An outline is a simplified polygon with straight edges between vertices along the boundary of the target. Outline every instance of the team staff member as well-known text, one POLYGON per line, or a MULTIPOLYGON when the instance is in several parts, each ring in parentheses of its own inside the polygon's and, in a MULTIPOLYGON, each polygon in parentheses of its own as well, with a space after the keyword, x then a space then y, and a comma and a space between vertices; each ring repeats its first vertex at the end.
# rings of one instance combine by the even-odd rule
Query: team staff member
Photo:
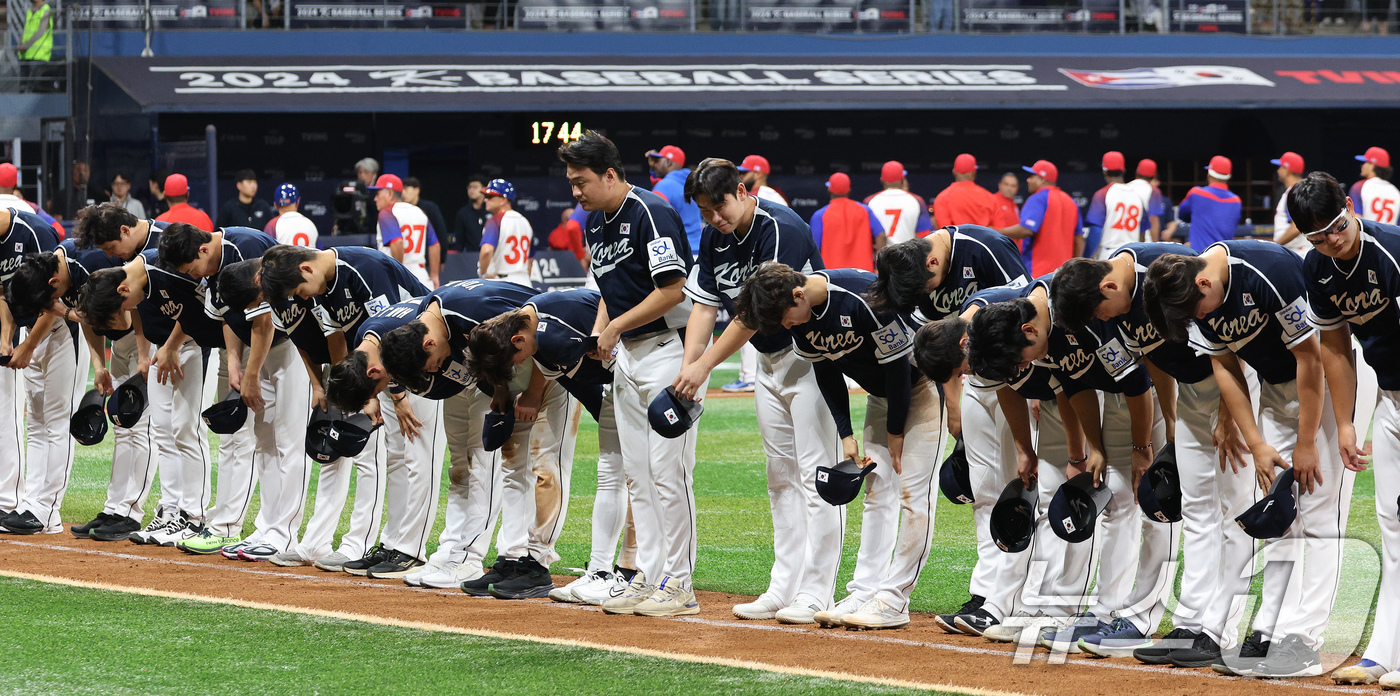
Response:
POLYGON ((748 192, 759 198, 788 207, 787 201, 778 190, 768 185, 768 178, 772 171, 771 166, 765 157, 758 155, 747 155, 737 168, 742 174, 742 182, 748 192))
POLYGON ((821 254, 825 266, 832 268, 852 268, 874 272, 874 255, 888 243, 885 227, 869 206, 850 199, 851 182, 847 174, 838 172, 831 175, 826 183, 831 202, 814 212, 810 225, 813 238, 821 254))
MULTIPOLYGON (((404 182, 403 200, 408 203, 417 207, 426 215, 440 242, 448 242, 446 238, 450 233, 450 229, 447 225, 440 208, 434 201, 422 198, 422 183, 415 177, 408 177, 404 182)), ((445 260, 445 254, 448 248, 448 244, 440 244, 438 258, 440 263, 445 260)))
POLYGON ((575 197, 590 212, 585 229, 592 256, 592 270, 602 297, 593 333, 599 337, 592 357, 601 360, 614 358, 614 403, 637 535, 639 572, 622 595, 603 604, 605 612, 664 616, 700 612, 691 585, 696 553, 695 513, 692 474, 695 464, 696 428, 675 439, 664 439, 650 428, 646 409, 672 383, 682 367, 685 346, 677 330, 683 328, 692 309, 683 289, 693 259, 689 240, 679 214, 658 196, 627 183, 620 155, 612 141, 591 131, 578 140, 558 149, 575 197))
POLYGON ((807 225, 788 207, 750 195, 731 161, 713 158, 702 161, 687 181, 686 196, 698 205, 707 224, 696 263, 684 290, 695 304, 687 326, 685 366, 672 384, 683 399, 701 399, 712 370, 744 345, 752 345, 761 356, 757 361, 756 416, 766 455, 769 498, 773 517, 775 559, 767 590, 754 601, 734 606, 734 615, 747 619, 777 618, 781 623, 812 624, 816 613, 831 607, 844 531, 842 511, 824 502, 815 491, 815 469, 835 460, 838 446, 835 424, 821 398, 812 364, 795 355, 791 332, 784 330, 760 337, 755 328, 736 318, 707 350, 720 308, 735 316, 735 300, 750 272, 765 261, 779 261, 806 274, 824 268, 807 225))
POLYGON ((314 248, 317 248, 318 232, 314 222, 299 212, 300 193, 294 184, 284 183, 278 187, 274 197, 274 203, 279 214, 267 223, 264 232, 276 239, 277 243, 314 248))
POLYGON ((1282 245, 1305 257, 1312 246, 1301 234, 1289 215, 1287 204, 1289 194, 1295 184, 1300 181, 1306 172, 1303 158, 1295 152, 1286 152, 1279 158, 1270 161, 1277 166, 1276 175, 1285 190, 1280 194, 1275 210, 1273 240, 1282 245))
POLYGON ((1002 175, 998 183, 997 191, 993 193, 993 198, 996 208, 993 223, 988 226, 999 230, 1016 225, 1019 221, 1019 210, 1016 204, 1016 197, 1019 191, 1019 180, 1013 172, 1007 172, 1002 175))
POLYGON ((1241 203, 1239 197, 1228 189, 1228 183, 1232 170, 1232 161, 1222 156, 1214 156, 1207 168, 1208 186, 1191 188, 1178 207, 1177 215, 1181 221, 1190 223, 1189 246, 1199 252, 1217 242, 1233 239, 1240 219, 1241 203))
POLYGON ((467 186, 468 203, 459 210, 454 221, 452 236, 448 242, 448 253, 468 252, 479 249, 484 227, 489 216, 486 210, 483 191, 486 181, 485 177, 478 175, 469 178, 467 186))
POLYGON ((1157 166, 1156 161, 1149 159, 1141 159, 1136 168, 1136 178, 1126 184, 1147 202, 1145 214, 1141 220, 1141 232, 1144 237, 1143 241, 1158 241, 1162 231, 1162 219, 1165 213, 1166 202, 1156 184, 1157 166))
POLYGON ((410 270, 417 279, 427 287, 437 287, 441 260, 436 231, 421 209, 403 200, 403 183, 396 175, 384 174, 379 177, 374 186, 366 188, 375 191, 375 202, 378 209, 378 232, 376 239, 379 247, 410 270))
POLYGON ((262 230, 276 215, 275 209, 264 200, 256 198, 258 184, 255 172, 250 169, 243 169, 236 174, 235 181, 237 196, 226 201, 220 208, 215 225, 220 228, 231 227, 249 227, 262 230))
POLYGON ((1120 152, 1111 151, 1103 155, 1101 167, 1107 184, 1096 192, 1092 198, 1084 221, 1088 228, 1083 254, 1091 258, 1107 258, 1124 244, 1142 241, 1142 219, 1148 208, 1148 199, 1141 194, 1141 190, 1124 183, 1124 158, 1120 152))
POLYGON ((890 243, 897 243, 928 234, 933 228, 924 199, 908 190, 907 171, 899 161, 887 161, 882 167, 880 176, 882 191, 867 197, 864 202, 875 214, 888 235, 890 243))
POLYGON ((1031 166, 1022 168, 1032 175, 1026 180, 1031 196, 1024 202, 1019 223, 999 230, 1002 234, 1020 242, 1024 266, 1033 278, 1053 272, 1066 260, 1082 251, 1083 239, 1080 235, 1081 220, 1078 208, 1071 197, 1057 186, 1058 170, 1054 164, 1041 159, 1031 166))
POLYGON ((181 222, 191 224, 200 229, 212 232, 215 228, 213 222, 207 214, 189 204, 189 187, 187 179, 183 174, 172 174, 165 180, 163 192, 166 201, 171 206, 167 211, 158 216, 155 220, 168 223, 181 222))
POLYGON ((1389 180, 1392 173, 1388 151, 1379 147, 1370 147, 1364 155, 1359 155, 1354 158, 1361 163, 1361 178, 1351 187, 1350 196, 1359 214, 1363 219, 1390 224, 1395 224, 1397 220, 1397 211, 1400 211, 1400 192, 1389 180))
POLYGON ((1395 627, 1400 624, 1400 522, 1394 500, 1400 497, 1400 471, 1395 464, 1400 454, 1400 381, 1396 358, 1400 345, 1400 321, 1393 299, 1400 295, 1400 228, 1359 218, 1339 183, 1326 173, 1314 172, 1295 184, 1289 200, 1290 214, 1314 249, 1304 260, 1304 275, 1308 280, 1309 319, 1321 329, 1322 361, 1327 384, 1334 393, 1333 402, 1342 461, 1352 472, 1366 469, 1361 447, 1366 423, 1351 420, 1350 405, 1358 376, 1353 360, 1351 334, 1360 340, 1366 362, 1383 368, 1377 374, 1383 394, 1373 433, 1377 516, 1382 534, 1382 576, 1375 617, 1377 627, 1359 663, 1333 671, 1332 678, 1340 684, 1370 684, 1385 676, 1389 682, 1400 678, 1400 640, 1395 627))
POLYGON ((691 249, 698 249, 703 224, 697 207, 692 203, 684 202, 684 186, 690 174, 690 169, 684 167, 686 160, 685 154, 679 147, 668 145, 660 149, 647 152, 647 157, 654 183, 652 191, 663 198, 680 216, 691 249))
POLYGON ((975 157, 964 152, 956 157, 953 168, 954 182, 936 196, 933 202, 934 224, 943 227, 954 225, 976 225, 989 227, 994 224, 997 214, 998 202, 991 193, 977 184, 975 180, 979 167, 975 157))
POLYGON ((531 278, 533 274, 533 230, 527 219, 512 208, 516 198, 515 187, 504 179, 494 179, 485 188, 486 208, 492 215, 483 235, 479 259, 479 276, 484 279, 502 279, 533 289, 531 278))

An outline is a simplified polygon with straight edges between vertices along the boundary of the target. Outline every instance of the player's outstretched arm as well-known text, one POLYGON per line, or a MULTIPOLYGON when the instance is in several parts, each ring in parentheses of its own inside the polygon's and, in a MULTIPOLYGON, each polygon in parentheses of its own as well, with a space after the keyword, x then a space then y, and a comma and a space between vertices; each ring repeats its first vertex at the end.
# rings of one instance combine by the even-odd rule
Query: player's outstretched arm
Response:
MULTIPOLYGON (((270 351, 274 339, 275 329, 271 312, 267 312, 256 317, 252 322, 251 343, 243 381, 245 388, 240 390, 245 404, 255 411, 260 411, 265 405, 261 387, 261 370, 270 351)), ((232 332, 225 326, 226 338, 232 332)))
POLYGON ((1296 480, 1302 492, 1311 493, 1323 484, 1319 455, 1316 440, 1321 424, 1324 389, 1324 371, 1318 338, 1314 334, 1291 348, 1297 363, 1297 395, 1299 406, 1297 441, 1294 450, 1292 463, 1296 480))
MULTIPOLYGON (((1238 358, 1232 352, 1222 355, 1211 355, 1212 363, 1223 401, 1227 404, 1232 415, 1253 413, 1248 387, 1238 358)), ((1261 489, 1267 491, 1274 480, 1274 467, 1289 468, 1289 463, 1282 458, 1277 451, 1265 441, 1255 421, 1249 417, 1235 417, 1234 421, 1252 455, 1256 471, 1256 478, 1261 489)))
POLYGON ((428 247, 428 270, 433 289, 440 287, 441 252, 441 247, 439 243, 434 243, 428 247))
MULTIPOLYGON (((1339 434, 1339 447, 1344 465, 1354 471, 1365 471, 1366 464, 1362 457, 1367 454, 1359 445, 1354 417, 1354 403, 1356 396, 1356 371, 1349 326, 1344 323, 1338 329, 1320 332, 1322 362, 1327 386, 1330 391, 1339 434)), ((1369 424, 1362 424, 1362 429, 1366 428, 1369 424)))
POLYGON ((1151 465, 1154 457, 1152 438, 1152 431, 1154 419, 1153 393, 1150 389, 1140 394, 1126 397, 1126 401, 1130 414, 1130 427, 1133 449, 1131 453, 1131 481, 1135 502, 1138 481, 1151 465))
MULTIPOLYGON (((1085 464, 1085 469, 1093 474, 1096 487, 1102 485, 1107 462, 1102 436, 1102 424, 1098 404, 1097 391, 1086 389, 1068 397, 1075 413, 1075 420, 1083 432, 1088 458, 1085 464)), ((1068 424, 1069 418, 1064 419, 1068 424)))
POLYGON ((1167 442, 1175 442, 1176 399, 1177 391, 1177 383, 1175 379, 1155 366, 1148 357, 1145 361, 1162 414, 1165 424, 1166 438, 1167 442))
POLYGON ((9 306, 2 293, 0 293, 0 355, 11 355, 13 351, 12 337, 14 336, 16 329, 16 324, 9 306))
POLYGON ((28 335, 24 341, 12 351, 10 360, 7 367, 17 370, 27 367, 40 340, 47 336, 58 318, 51 313, 43 312, 35 322, 28 335))
POLYGON ((158 381, 162 384, 171 383, 175 377, 184 379, 183 370, 179 364, 178 355, 179 349, 188 338, 181 325, 177 320, 167 340, 156 352, 156 364, 158 381))
MULTIPOLYGON (((709 338, 713 332, 719 307, 699 303, 695 303, 687 322, 685 348, 682 368, 672 385, 679 397, 690 400, 703 395, 699 393, 700 387, 708 377, 713 368, 712 355, 720 345, 720 341, 709 347, 709 338)), ((734 319, 729 326, 734 327, 738 322, 734 319)), ((721 338, 729 333, 728 328, 721 338)))
POLYGON ((313 361, 305 350, 297 349, 310 378, 312 391, 312 406, 324 410, 327 406, 324 386, 322 366, 317 362, 313 361))
POLYGON ((1032 485, 1038 474, 1038 457, 1034 444, 1030 422, 1029 408, 1026 399, 1009 386, 1003 386, 997 390, 998 401, 1012 434, 1018 457, 1018 475, 1028 488, 1032 485))
POLYGON ((97 334, 87 323, 81 321, 79 325, 90 350, 90 360, 94 370, 94 385, 104 397, 110 395, 114 390, 110 373, 107 367, 105 339, 97 334))

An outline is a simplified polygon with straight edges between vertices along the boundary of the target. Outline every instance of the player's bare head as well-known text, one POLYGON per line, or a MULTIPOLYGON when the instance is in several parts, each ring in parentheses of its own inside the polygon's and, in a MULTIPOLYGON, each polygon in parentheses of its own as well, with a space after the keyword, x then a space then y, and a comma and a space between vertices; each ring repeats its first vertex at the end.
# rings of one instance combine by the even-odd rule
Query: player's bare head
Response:
POLYGON ((122 266, 97 270, 90 275, 78 298, 78 308, 89 325, 97 331, 112 330, 130 292, 121 290, 126 286, 128 274, 122 266))
POLYGON ((26 317, 36 317, 53 303, 57 290, 55 286, 59 260, 53 251, 27 255, 16 270, 4 290, 4 296, 12 313, 17 316, 26 317))
POLYGON ((263 297, 272 302, 281 302, 294 294, 305 284, 309 286, 321 285, 320 292, 324 292, 324 279, 314 276, 318 275, 312 267, 318 253, 317 250, 291 245, 278 245, 266 250, 261 261, 260 284, 263 297))
POLYGON ((1309 173, 1291 187, 1287 193, 1287 207, 1289 215, 1301 233, 1306 234, 1320 231, 1330 226, 1334 229, 1342 225, 1337 224, 1337 218, 1348 205, 1348 196, 1340 183, 1331 175, 1322 171, 1314 171, 1309 173))
POLYGON ((385 369, 381 366, 371 366, 366 351, 355 350, 348 356, 332 366, 327 376, 326 389, 326 396, 330 403, 343 411, 352 412, 362 411, 366 403, 372 398, 387 384, 388 378, 382 374, 385 369), (378 377, 372 376, 370 372, 379 372, 378 377))
POLYGON ((917 367, 925 376, 939 384, 946 383, 956 376, 966 372, 968 359, 966 348, 969 322, 956 315, 923 325, 916 333, 914 339, 913 359, 917 367))
POLYGON ((1008 198, 1013 198, 1018 193, 1020 184, 1018 176, 1014 173, 1010 172, 1006 172, 1000 178, 998 184, 998 191, 1004 196, 1008 198))
POLYGON ((1050 296, 1054 322, 1071 331, 1081 331, 1092 319, 1096 318, 1101 305, 1107 298, 1101 287, 1102 282, 1112 269, 1112 265, 1106 261, 1077 257, 1069 260, 1056 271, 1050 287, 1050 296))
POLYGON ((736 318, 744 324, 765 335, 776 333, 787 327, 804 322, 810 318, 811 305, 802 294, 807 279, 805 275, 780 262, 769 261, 764 263, 744 282, 736 302, 736 318), (805 308, 806 317, 800 317, 805 308))
POLYGON ((1027 326, 1032 326, 1037 313, 1033 304, 1027 299, 1019 298, 1010 301, 988 305, 974 315, 967 328, 967 349, 969 366, 973 374, 989 379, 1001 381, 1010 380, 1029 364, 1024 354, 1034 348, 1035 340, 1027 331, 1027 326))
POLYGON ((932 259, 933 246, 929 237, 924 237, 886 246, 877 253, 875 261, 877 277, 866 290, 866 298, 877 311, 909 313, 941 283, 943 272, 942 265, 932 259))
POLYGON ((1200 257, 1170 254, 1159 257, 1149 265, 1144 281, 1143 294, 1144 306, 1154 327, 1167 340, 1182 342, 1187 341, 1190 322, 1197 317, 1205 295, 1198 283, 1198 277, 1206 266, 1206 261, 1200 257))
POLYGON ((163 230, 160 237, 157 264, 160 268, 176 272, 190 272, 186 269, 201 257, 201 247, 212 243, 212 234, 187 223, 176 222, 169 225, 163 230))
POLYGON ((740 173, 732 161, 719 158, 708 158, 701 161, 687 178, 684 188, 685 201, 696 203, 704 222, 722 233, 733 233, 749 213, 748 191, 741 181, 740 173))
POLYGON ((122 238, 123 228, 134 228, 138 222, 137 217, 120 204, 109 202, 87 207, 78 212, 73 231, 78 248, 101 248, 107 252, 110 245, 120 242, 122 238))
POLYGON ((625 174, 620 153, 612 141, 602 135, 590 130, 572 142, 560 146, 556 154, 566 166, 566 172, 576 199, 588 210, 598 210, 605 203, 615 197, 612 190, 620 183, 625 183, 625 174))
POLYGON ((380 347, 381 359, 385 368, 394 381, 413 391, 422 391, 427 389, 429 384, 428 372, 436 372, 439 365, 429 366, 431 356, 424 342, 429 332, 422 320, 414 320, 387 333, 381 338, 380 347))
POLYGON ((526 330, 531 318, 523 311, 512 311, 493 318, 474 328, 468 336, 465 358, 465 366, 469 374, 478 382, 499 385, 509 382, 516 367, 534 354, 535 350, 534 334, 526 330))
POLYGON ((217 279, 217 291, 226 305, 233 311, 241 312, 251 308, 262 301, 258 275, 261 267, 261 259, 250 259, 228 265, 219 272, 217 279))

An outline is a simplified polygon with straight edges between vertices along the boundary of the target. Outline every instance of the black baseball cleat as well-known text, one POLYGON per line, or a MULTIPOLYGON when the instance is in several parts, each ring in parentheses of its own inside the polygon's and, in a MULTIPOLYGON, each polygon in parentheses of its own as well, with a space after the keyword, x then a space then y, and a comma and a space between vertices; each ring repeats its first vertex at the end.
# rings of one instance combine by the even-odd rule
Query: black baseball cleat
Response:
POLYGON ((1159 641, 1150 647, 1137 648, 1133 652, 1133 657, 1143 663, 1153 665, 1163 665, 1170 664, 1169 656, 1175 650, 1183 650, 1192 647, 1198 634, 1186 628, 1175 628, 1159 641))
POLYGON ((82 539, 88 539, 90 531, 96 528, 115 521, 120 517, 103 512, 99 514, 92 520, 82 525, 70 526, 70 532, 75 538, 82 539))
POLYGON ((961 634, 964 632, 955 625, 955 621, 958 616, 966 614, 981 608, 985 601, 984 597, 976 595, 972 595, 970 599, 962 605, 959 609, 952 613, 936 615, 935 622, 946 632, 952 634, 961 634))
POLYGON ((1233 676, 1250 676, 1264 661, 1271 651, 1271 642, 1264 640, 1261 631, 1256 630, 1252 632, 1239 647, 1228 650, 1223 650, 1220 661, 1211 665, 1212 670, 1218 673, 1233 676))
POLYGON ((956 627, 963 633, 970 636, 980 637, 988 629, 1000 623, 989 611, 980 607, 970 612, 957 615, 954 622, 956 627))
POLYGON ((44 525, 30 510, 22 513, 13 513, 0 522, 0 527, 11 533, 21 535, 32 535, 44 531, 44 525))
POLYGON ((491 596, 500 599, 522 599, 547 597, 554 586, 552 579, 547 569, 530 556, 526 556, 518 561, 514 573, 499 582, 491 584, 488 589, 491 596))
POLYGON ((1287 678, 1320 676, 1325 671, 1318 651, 1311 648, 1300 634, 1290 634, 1280 640, 1275 641, 1271 644, 1266 658, 1259 662, 1251 671, 1251 676, 1258 678, 1287 678))
POLYGON ((492 584, 502 582, 515 572, 518 565, 516 561, 498 556, 495 562, 484 575, 474 580, 463 582, 460 587, 464 593, 476 597, 486 597, 491 596, 489 589, 492 584))
POLYGON ((367 569, 367 577, 381 579, 403 578, 425 563, 421 560, 400 551, 391 551, 385 560, 367 569))
POLYGON ((133 533, 142 530, 139 522, 130 518, 113 516, 116 518, 106 524, 92 528, 88 533, 88 538, 92 540, 110 542, 128 540, 133 533))
POLYGON ((1190 668, 1210 667, 1215 664, 1221 663, 1221 650, 1217 642, 1205 633, 1195 635, 1195 640, 1190 648, 1172 650, 1168 656, 1168 661, 1177 667, 1190 668))
POLYGON ((376 544, 366 555, 359 559, 345 563, 342 567, 343 572, 362 577, 366 576, 369 569, 387 560, 392 552, 381 544, 376 544))

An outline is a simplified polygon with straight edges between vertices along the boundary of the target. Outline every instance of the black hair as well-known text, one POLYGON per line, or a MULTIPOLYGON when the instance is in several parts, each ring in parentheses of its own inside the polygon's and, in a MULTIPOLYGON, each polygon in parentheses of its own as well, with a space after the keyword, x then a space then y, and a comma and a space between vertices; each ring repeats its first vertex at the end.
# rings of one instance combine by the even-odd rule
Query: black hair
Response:
POLYGON ((484 186, 489 180, 489 177, 481 173, 477 173, 468 177, 467 181, 468 185, 473 182, 476 182, 484 186))
POLYGON ((164 181, 169 175, 169 171, 162 169, 158 169, 151 172, 148 178, 148 182, 153 182, 163 189, 164 181))
POLYGON ((251 307, 260 300, 261 290, 258 281, 258 274, 261 268, 261 259, 251 259, 231 264, 223 268, 217 275, 217 290, 224 304, 232 310, 241 312, 251 307))
POLYGON ((1390 167, 1382 167, 1378 165, 1373 165, 1373 171, 1376 176, 1380 178, 1389 181, 1393 173, 1393 169, 1390 167))
POLYGON ((721 204, 726 196, 736 196, 741 181, 739 172, 734 164, 729 160, 720 158, 706 158, 688 175, 684 187, 685 202, 690 203, 700 196, 705 196, 713 206, 721 204))
POLYGON ((132 177, 130 172, 126 170, 118 170, 112 174, 109 183, 114 182, 118 177, 129 183, 132 183, 132 177))
POLYGON ((1112 178, 1125 179, 1125 170, 1104 170, 1105 177, 1112 178))
POLYGON ((936 383, 943 384, 951 380, 955 371, 968 359, 960 341, 968 332, 968 322, 956 314, 940 320, 926 324, 917 331, 914 338, 913 360, 918 369, 927 377, 936 383))
MULTIPOLYGON (((1335 219, 1345 207, 1347 195, 1341 184, 1328 173, 1321 171, 1314 171, 1309 173, 1291 187, 1287 194, 1287 208, 1290 217, 1301 233, 1311 233, 1335 219)), ((1353 201, 1359 205, 1361 201, 1353 201)))
POLYGON ((1005 302, 992 304, 982 308, 974 316, 967 329, 969 367, 974 374, 991 380, 1006 381, 1015 377, 1023 360, 1022 351, 1032 344, 1021 329, 1023 325, 1033 320, 1036 315, 1036 309, 1029 299, 1019 298, 1005 302))
POLYGON ((284 301, 294 293, 296 288, 305 281, 300 268, 300 264, 312 262, 319 252, 314 249, 289 245, 277 245, 267 250, 262 257, 260 280, 261 290, 265 300, 279 303, 284 301))
POLYGON ((161 232, 156 266, 171 271, 178 272, 179 267, 198 259, 200 246, 212 241, 212 234, 187 223, 176 222, 169 225, 161 232))
POLYGON ((53 251, 27 254, 4 288, 4 297, 15 317, 38 317, 41 312, 52 305, 56 290, 50 283, 58 270, 58 257, 53 251))
POLYGON ((1207 264, 1201 257, 1172 254, 1160 256, 1149 265, 1144 281, 1144 306, 1154 327, 1164 339, 1176 342, 1187 342, 1190 322, 1195 318, 1197 309, 1204 295, 1196 284, 1196 278, 1207 264))
POLYGON ((78 298, 78 307, 86 322, 94 329, 100 331, 110 330, 113 326, 113 320, 120 313, 124 298, 118 291, 119 286, 127 280, 127 273, 123 266, 96 270, 90 274, 86 283, 78 298))
POLYGON ((1050 287, 1050 295, 1054 323, 1071 331, 1080 331, 1092 320, 1099 305, 1106 299, 1099 286, 1104 277, 1113 269, 1108 261, 1077 257, 1070 259, 1056 271, 1050 287))
POLYGON ((876 254, 875 261, 877 276, 864 293, 867 300, 877 312, 894 312, 911 313, 921 300, 929 296, 928 285, 933 276, 927 265, 927 259, 932 250, 932 244, 928 237, 909 240, 884 247, 876 254))
POLYGON ((528 326, 529 319, 526 312, 517 310, 499 315, 475 327, 468 335, 464 367, 477 382, 493 384, 503 384, 509 382, 514 372, 514 357, 520 351, 512 341, 513 336, 528 326))
POLYGON ((87 206, 78 212, 73 231, 77 246, 85 249, 120 240, 122 226, 133 227, 138 223, 137 217, 120 204, 108 202, 92 206, 87 206))
POLYGON ((343 411, 352 413, 362 411, 369 400, 375 397, 377 390, 377 382, 368 376, 368 356, 364 351, 356 350, 339 362, 331 366, 326 380, 326 398, 330 403, 343 411))
POLYGON ((608 169, 612 169, 620 180, 625 180, 625 174, 620 153, 612 141, 597 132, 589 130, 578 139, 560 146, 557 152, 559 159, 567 165, 577 167, 587 167, 600 177, 604 176, 608 169))
POLYGON ((256 173, 251 169, 241 169, 235 175, 235 183, 250 180, 256 181, 257 179, 256 173))
POLYGON ((402 181, 404 187, 422 188, 420 180, 416 177, 408 177, 402 181))
POLYGON ((381 360, 386 370, 394 381, 412 391, 419 392, 426 390, 430 383, 425 368, 429 355, 422 342, 427 334, 427 327, 420 318, 390 331, 381 338, 380 347, 381 360))
POLYGON ((769 261, 762 264, 744 283, 736 300, 736 319, 764 336, 782 331, 782 318, 786 311, 797 304, 792 291, 806 284, 806 276, 785 264, 775 261, 769 261))

